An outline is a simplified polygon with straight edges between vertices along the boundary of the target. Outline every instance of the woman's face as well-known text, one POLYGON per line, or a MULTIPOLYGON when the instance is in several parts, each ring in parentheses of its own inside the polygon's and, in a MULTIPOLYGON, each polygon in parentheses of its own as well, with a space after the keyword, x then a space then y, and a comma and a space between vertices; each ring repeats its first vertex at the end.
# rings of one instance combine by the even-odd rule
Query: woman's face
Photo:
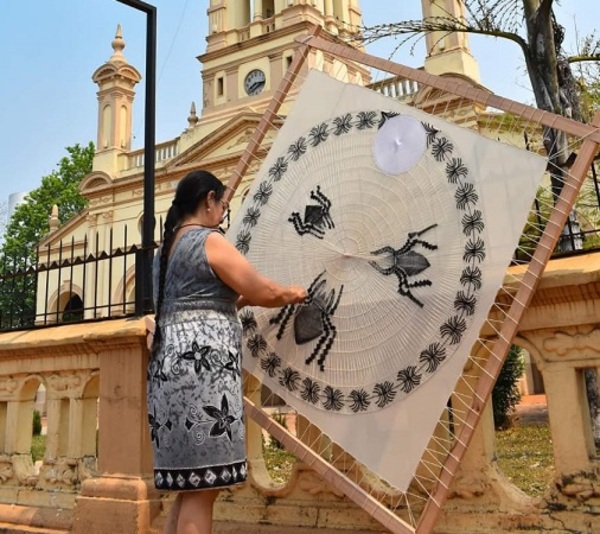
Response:
POLYGON ((221 224, 224 220, 227 213, 229 209, 229 202, 223 199, 214 199, 214 207, 213 211, 214 211, 213 217, 215 218, 215 226, 221 224))

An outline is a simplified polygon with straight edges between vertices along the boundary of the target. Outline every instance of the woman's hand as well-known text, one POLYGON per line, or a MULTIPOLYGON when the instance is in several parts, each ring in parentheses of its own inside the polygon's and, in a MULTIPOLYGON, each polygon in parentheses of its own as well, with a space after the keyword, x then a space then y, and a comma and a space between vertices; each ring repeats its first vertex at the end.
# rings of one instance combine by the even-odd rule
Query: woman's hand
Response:
POLYGON ((298 285, 291 285, 287 287, 289 294, 289 300, 288 304, 292 304, 304 302, 308 295, 307 294, 306 289, 298 285))

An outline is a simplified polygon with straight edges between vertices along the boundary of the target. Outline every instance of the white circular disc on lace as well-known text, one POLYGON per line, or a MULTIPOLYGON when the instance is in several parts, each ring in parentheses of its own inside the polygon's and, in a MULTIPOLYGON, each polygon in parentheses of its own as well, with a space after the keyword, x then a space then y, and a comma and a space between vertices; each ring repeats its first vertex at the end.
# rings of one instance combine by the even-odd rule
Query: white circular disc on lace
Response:
POLYGON ((379 169, 388 174, 399 174, 404 173, 411 169, 421 158, 426 149, 426 135, 422 125, 417 119, 406 115, 388 116, 377 133, 373 147, 373 154, 374 160, 379 169))

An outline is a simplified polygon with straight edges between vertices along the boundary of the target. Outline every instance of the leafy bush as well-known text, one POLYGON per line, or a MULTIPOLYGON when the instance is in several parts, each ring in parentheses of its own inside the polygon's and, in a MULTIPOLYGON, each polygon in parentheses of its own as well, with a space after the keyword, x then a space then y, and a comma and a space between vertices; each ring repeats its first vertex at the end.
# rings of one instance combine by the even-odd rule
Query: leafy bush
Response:
POLYGON ((33 462, 40 461, 38 460, 43 460, 45 452, 46 439, 46 435, 34 435, 32 439, 31 452, 33 462))
POLYGON ((34 409, 33 414, 33 422, 32 435, 34 436, 38 436, 41 434, 42 428, 41 415, 39 411, 34 409))
POLYGON ((508 354, 492 393, 492 399, 494 420, 496 429, 505 428, 509 427, 511 423, 511 416, 521 397, 517 385, 517 383, 524 371, 524 362, 522 357, 520 348, 513 345, 508 354))
MULTIPOLYGON (((274 412, 272 415, 273 419, 284 428, 288 429, 286 414, 279 412, 274 412)), ((285 449, 281 442, 271 435, 268 442, 267 447, 274 449, 280 450, 285 449)))

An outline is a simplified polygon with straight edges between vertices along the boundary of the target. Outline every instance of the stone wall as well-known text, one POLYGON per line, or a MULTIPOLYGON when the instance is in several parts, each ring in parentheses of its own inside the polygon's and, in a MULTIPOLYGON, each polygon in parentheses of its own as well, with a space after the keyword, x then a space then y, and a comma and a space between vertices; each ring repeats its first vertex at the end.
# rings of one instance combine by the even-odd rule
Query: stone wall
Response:
MULTIPOLYGON (((96 534, 160 532, 171 497, 161 496, 153 489, 151 454, 145 402, 146 330, 144 319, 85 323, 0 335, 0 528, 5 524, 40 527, 51 531, 96 534), (30 455, 32 414, 39 385, 46 389, 47 435, 45 459, 36 468, 30 455)), ((563 532, 600 532, 600 482, 583 371, 600 368, 600 253, 552 261, 524 318, 515 343, 528 350, 544 379, 555 460, 555 480, 543 499, 531 499, 508 482, 498 470, 495 460, 495 438, 490 408, 486 410, 435 530, 440 533, 563 532)), ((216 505, 216 533, 243 532, 375 532, 387 530, 304 463, 296 463, 291 479, 283 486, 274 485, 266 471, 256 425, 249 424, 250 481, 242 488, 222 493, 216 505)), ((362 476, 362 485, 385 501, 385 495, 374 481, 362 476)), ((520 268, 513 268, 507 281, 520 276, 520 268)))

